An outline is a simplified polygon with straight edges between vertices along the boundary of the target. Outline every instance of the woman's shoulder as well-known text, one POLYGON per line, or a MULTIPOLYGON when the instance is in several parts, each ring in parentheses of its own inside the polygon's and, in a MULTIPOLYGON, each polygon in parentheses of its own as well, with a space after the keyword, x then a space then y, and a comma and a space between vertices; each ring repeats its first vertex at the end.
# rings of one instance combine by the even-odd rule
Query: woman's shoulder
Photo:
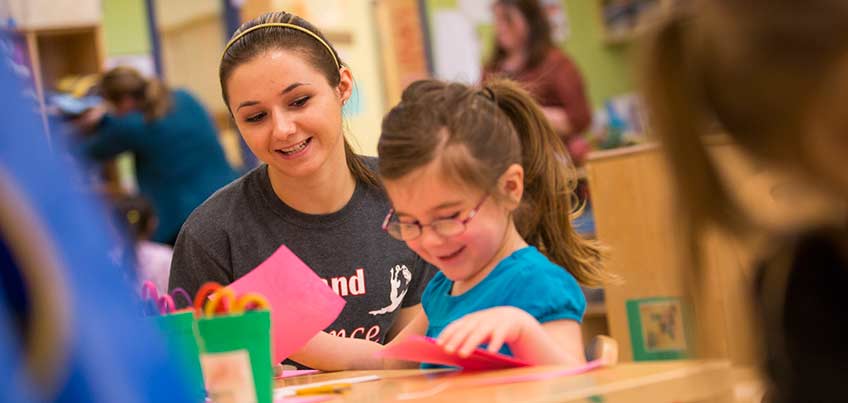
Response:
POLYGON ((253 207, 261 196, 259 192, 263 166, 260 166, 226 185, 215 192, 193 211, 183 225, 183 230, 195 234, 207 233, 216 228, 222 232, 227 232, 229 227, 233 226, 236 222, 241 222, 245 217, 254 215, 253 207))
POLYGON ((171 96, 177 99, 184 101, 195 102, 199 102, 195 96, 188 90, 183 88, 175 88, 171 90, 171 96))
MULTIPOLYGON (((183 88, 173 88, 170 92, 171 101, 176 109, 191 110, 198 109, 206 112, 205 106, 200 101, 191 91, 183 88)), ((196 119, 196 116, 192 116, 192 119, 196 119)))
POLYGON ((556 47, 553 47, 547 51, 544 61, 545 64, 555 66, 573 66, 574 63, 570 56, 561 49, 556 47))

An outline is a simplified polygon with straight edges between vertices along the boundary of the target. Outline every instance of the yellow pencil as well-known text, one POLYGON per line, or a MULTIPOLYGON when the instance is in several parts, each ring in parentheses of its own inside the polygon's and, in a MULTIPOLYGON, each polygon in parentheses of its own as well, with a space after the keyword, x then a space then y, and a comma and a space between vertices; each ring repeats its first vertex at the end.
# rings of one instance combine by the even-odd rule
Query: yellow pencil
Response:
POLYGON ((294 391, 296 395, 308 395, 325 394, 329 394, 340 393, 350 389, 353 385, 349 383, 337 383, 335 384, 330 384, 318 386, 299 389, 294 391))

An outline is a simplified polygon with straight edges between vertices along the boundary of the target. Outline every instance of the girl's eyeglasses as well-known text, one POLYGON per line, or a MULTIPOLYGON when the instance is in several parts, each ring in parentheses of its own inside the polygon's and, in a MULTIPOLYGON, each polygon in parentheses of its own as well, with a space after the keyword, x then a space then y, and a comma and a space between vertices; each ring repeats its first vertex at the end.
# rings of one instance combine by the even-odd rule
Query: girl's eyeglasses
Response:
POLYGON ((488 196, 487 193, 474 208, 469 211, 466 218, 461 220, 454 218, 439 219, 425 225, 418 222, 406 223, 395 220, 393 222, 394 213, 394 209, 391 209, 385 218, 381 228, 387 232, 394 238, 405 241, 411 241, 421 236, 424 227, 430 227, 437 234, 443 237, 450 237, 462 234, 466 229, 467 223, 476 215, 488 196))

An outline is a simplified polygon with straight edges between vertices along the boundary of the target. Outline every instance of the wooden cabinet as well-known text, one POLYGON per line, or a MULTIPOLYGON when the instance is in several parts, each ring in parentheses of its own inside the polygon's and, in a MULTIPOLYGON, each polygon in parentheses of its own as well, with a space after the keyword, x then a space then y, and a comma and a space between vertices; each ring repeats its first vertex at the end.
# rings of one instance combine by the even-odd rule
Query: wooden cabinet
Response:
MULTIPOLYGON (((683 273, 690 268, 682 266, 685 249, 674 212, 672 191, 668 169, 658 147, 650 144, 592 154, 587 164, 587 172, 593 200, 597 237, 610 248, 611 258, 607 268, 623 278, 623 285, 606 287, 606 308, 611 336, 619 342, 621 361, 634 360, 634 340, 647 340, 640 334, 631 334, 631 326, 636 318, 628 314, 627 302, 655 298, 678 298, 684 295, 683 273)), ((755 361, 755 336, 752 331, 749 299, 751 251, 733 242, 726 236, 717 235, 703 241, 708 259, 704 263, 706 284, 702 284, 711 302, 705 309, 695 311, 697 325, 706 327, 707 340, 702 340, 701 353, 710 357, 730 358, 734 363, 752 365, 755 361)), ((751 175, 751 168, 744 163, 728 143, 714 146, 716 157, 743 177, 751 175)), ((693 340, 685 338, 686 348, 692 352, 693 340)))
POLYGON ((45 91, 53 89, 60 78, 71 75, 86 75, 100 72, 105 64, 105 54, 101 28, 102 13, 100 0, 0 0, 0 17, 12 28, 25 38, 38 94, 42 99, 45 91))
POLYGON ((57 83, 61 78, 73 75, 81 76, 101 72, 105 62, 105 55, 101 28, 99 24, 84 26, 42 28, 36 29, 21 29, 20 33, 25 37, 38 93, 42 99, 45 92, 54 90, 57 83))
MULTIPOLYGON (((685 264, 688 251, 679 224, 684 218, 676 212, 669 168, 658 145, 647 144, 628 148, 592 153, 587 164, 587 174, 592 196, 597 238, 610 248, 609 270, 623 277, 623 284, 605 288, 606 308, 611 336, 619 342, 621 361, 637 358, 632 352, 649 350, 646 326, 632 326, 644 312, 627 308, 640 301, 673 300, 687 294, 683 285, 684 273, 693 269, 685 264)), ((753 265, 765 244, 756 239, 742 241, 714 229, 698 240, 703 252, 699 285, 703 295, 686 322, 705 336, 696 341, 686 335, 685 347, 692 352, 696 346, 701 356, 727 358, 737 365, 754 365, 758 360, 759 346, 751 303, 753 265)), ((837 200, 830 200, 790 175, 785 175, 754 162, 722 136, 705 140, 710 154, 731 194, 755 221, 786 231, 839 217, 843 205, 837 200), (782 199, 776 190, 789 186, 790 200, 782 199)))

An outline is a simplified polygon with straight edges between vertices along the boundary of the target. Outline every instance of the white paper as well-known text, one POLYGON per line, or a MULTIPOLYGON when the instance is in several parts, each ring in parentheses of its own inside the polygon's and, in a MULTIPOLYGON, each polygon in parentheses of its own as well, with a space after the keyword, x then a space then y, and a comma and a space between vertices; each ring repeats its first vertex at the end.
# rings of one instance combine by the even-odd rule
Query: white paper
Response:
POLYGON ((481 48, 478 37, 474 28, 474 24, 459 11, 453 10, 441 10, 433 13, 431 32, 434 43, 433 50, 435 62, 435 74, 437 78, 452 81, 458 81, 471 84, 476 83, 480 80, 481 70, 480 58, 481 48))
POLYGON ((256 403, 257 399, 250 358, 247 350, 238 350, 222 353, 201 353, 200 358, 204 381, 211 400, 217 403, 256 403))

